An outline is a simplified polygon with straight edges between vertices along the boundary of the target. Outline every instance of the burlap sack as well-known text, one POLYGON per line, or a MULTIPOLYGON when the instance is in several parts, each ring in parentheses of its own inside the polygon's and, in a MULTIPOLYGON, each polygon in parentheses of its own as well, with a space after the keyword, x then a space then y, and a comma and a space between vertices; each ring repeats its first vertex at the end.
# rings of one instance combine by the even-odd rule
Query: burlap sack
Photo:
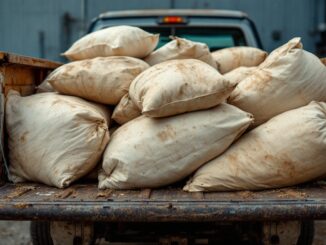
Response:
POLYGON ((71 61, 95 58, 97 57, 118 56, 129 56, 137 58, 143 58, 152 52, 156 47, 159 39, 159 35, 154 35, 144 31, 140 28, 129 26, 114 26, 97 31, 89 34, 76 41, 63 55, 67 57, 71 61))
POLYGON ((231 94, 228 102, 244 110, 253 114, 255 119, 255 126, 262 124, 271 118, 283 112, 306 105, 312 101, 326 101, 326 68, 316 56, 306 51, 302 50, 302 45, 299 38, 294 38, 284 45, 272 52, 267 58, 251 75, 241 82, 231 94))
POLYGON ((6 124, 8 135, 10 170, 11 180, 16 183, 26 181, 34 181, 61 188, 69 186, 73 182, 89 173, 96 165, 99 161, 109 139, 108 127, 109 119, 109 112, 102 106, 87 102, 79 98, 61 95, 54 93, 42 93, 21 98, 18 92, 10 91, 7 98, 6 107, 6 124))
POLYGON ((283 187, 299 184, 317 178, 326 174, 326 103, 311 102, 309 105, 283 113, 251 131, 242 137, 222 155, 209 162, 199 169, 184 188, 187 191, 217 191, 240 190, 254 190, 283 187))
POLYGON ((69 63, 58 68, 47 77, 46 82, 49 82, 55 90, 63 94, 77 96, 88 100, 105 104, 118 104, 122 97, 128 93, 130 84, 135 77, 150 66, 142 60, 130 57, 120 56, 113 56, 111 57, 101 57, 92 59, 73 62, 69 63))
POLYGON ((184 38, 172 37, 173 40, 168 43, 160 48, 153 52, 148 56, 144 60, 152 66, 156 64, 161 63, 168 60, 183 59, 197 59, 202 61, 210 65, 215 68, 217 68, 216 63, 211 54, 207 45, 203 43, 197 42, 193 42, 184 38))
POLYGON ((237 108, 227 104, 222 104, 211 109, 193 112, 171 117, 158 119, 154 119, 143 116, 137 118, 123 125, 112 135, 111 140, 103 156, 103 171, 99 176, 99 188, 125 189, 140 188, 152 188, 167 185, 182 179, 194 171, 203 164, 213 158, 222 153, 235 139, 241 135, 252 121, 251 115, 242 111, 237 108))
POLYGON ((264 61, 267 56, 267 53, 257 48, 249 47, 233 47, 231 48, 225 48, 211 53, 213 57, 221 74, 224 74, 233 70, 241 66, 250 67, 257 66, 264 61))
POLYGON ((234 88, 228 81, 213 68, 200 60, 190 59, 174 60, 164 62, 151 67, 138 76, 130 85, 129 95, 133 101, 144 114, 151 117, 162 117, 169 116, 191 111, 210 108, 219 104, 225 100, 230 94, 234 88))

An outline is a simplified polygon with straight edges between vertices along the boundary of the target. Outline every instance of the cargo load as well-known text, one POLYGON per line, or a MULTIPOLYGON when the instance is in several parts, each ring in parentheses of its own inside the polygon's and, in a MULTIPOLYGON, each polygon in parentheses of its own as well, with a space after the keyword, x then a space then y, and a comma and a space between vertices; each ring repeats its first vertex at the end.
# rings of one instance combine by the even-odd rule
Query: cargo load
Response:
POLYGON ((68 186, 73 182, 86 175, 97 165, 109 140, 108 126, 110 113, 105 107, 74 97, 61 95, 54 93, 40 93, 32 96, 22 97, 15 91, 10 91, 7 97, 6 108, 6 127, 9 134, 8 138, 10 166, 9 168, 11 180, 15 183, 29 181, 40 182, 52 186, 63 188, 68 186))
POLYGON ((264 51, 257 48, 251 47, 230 47, 232 48, 227 48, 219 50, 212 52, 212 56, 217 64, 217 67, 220 73, 223 74, 227 73, 239 67, 243 66, 248 67, 257 66, 263 62, 267 56, 267 52, 264 51))
POLYGON ((222 155, 210 161, 200 168, 190 180, 184 188, 184 190, 193 192, 200 191, 258 190, 291 186, 314 180, 326 175, 326 103, 320 102, 311 102, 309 105, 282 113, 244 135, 222 155))
POLYGON ((299 38, 294 38, 284 45, 273 51, 267 58, 253 73, 240 83, 231 94, 228 102, 244 110, 253 114, 255 119, 255 127, 267 121, 271 118, 283 112, 306 105, 312 101, 326 101, 326 68, 320 60, 313 54, 302 49, 302 45, 299 38))
POLYGON ((185 178, 203 164, 217 156, 227 149, 232 142, 242 134, 253 120, 251 115, 233 106, 226 104, 222 104, 211 109, 187 113, 178 116, 156 119, 151 118, 144 116, 139 117, 123 125, 114 132, 103 156, 103 170, 99 177, 99 188, 121 189, 152 188, 168 185, 185 178))
POLYGON ((129 87, 134 78, 150 66, 142 60, 130 57, 120 56, 113 56, 111 57, 101 57, 85 60, 72 62, 61 66, 51 73, 46 80, 55 90, 63 94, 77 96, 92 101, 105 104, 117 105, 123 96, 128 93, 129 87))
POLYGON ((107 28, 88 34, 75 42, 63 55, 72 61, 95 58, 97 57, 120 56, 128 56, 138 58, 143 58, 150 54, 156 47, 159 40, 159 34, 151 34, 137 27, 129 26, 125 26, 116 26, 107 28))
POLYGON ((198 42, 194 42, 183 38, 172 37, 173 40, 153 52, 148 56, 144 60, 152 66, 156 64, 161 63, 168 60, 183 59, 197 59, 202 61, 210 65, 215 68, 217 68, 216 63, 211 54, 207 45, 203 43, 198 42))
POLYGON ((142 73, 134 79, 130 86, 129 95, 133 101, 138 107, 144 115, 151 117, 162 117, 176 115, 181 113, 211 108, 223 102, 230 94, 235 87, 228 81, 215 69, 202 61, 193 59, 185 59, 183 60, 173 60, 164 62, 151 67, 142 73))

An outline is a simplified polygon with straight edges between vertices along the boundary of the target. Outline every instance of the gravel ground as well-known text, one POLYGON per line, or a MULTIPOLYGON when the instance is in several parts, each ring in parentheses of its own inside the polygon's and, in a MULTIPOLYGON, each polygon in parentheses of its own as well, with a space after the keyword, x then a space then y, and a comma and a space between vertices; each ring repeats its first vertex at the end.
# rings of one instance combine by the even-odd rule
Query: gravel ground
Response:
POLYGON ((316 221, 315 224, 315 232, 314 241, 313 245, 326 245, 326 221, 316 221))
POLYGON ((32 245, 31 238, 30 240, 29 228, 30 222, 26 221, 0 221, 0 244, 3 245, 32 245))
MULTIPOLYGON (((0 221, 0 245, 32 245, 30 236, 29 232, 29 228, 30 222, 24 221, 0 221)), ((326 245, 326 221, 316 221, 315 224, 315 236, 313 245, 326 245)), ((100 245, 110 244, 106 242, 101 242, 100 245)))

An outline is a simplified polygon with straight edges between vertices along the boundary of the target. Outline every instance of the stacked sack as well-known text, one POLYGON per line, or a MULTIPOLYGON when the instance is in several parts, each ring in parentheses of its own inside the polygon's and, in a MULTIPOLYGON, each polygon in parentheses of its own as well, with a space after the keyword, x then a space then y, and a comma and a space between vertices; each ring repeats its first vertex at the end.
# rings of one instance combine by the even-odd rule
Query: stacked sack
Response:
POLYGON ((64 55, 74 62, 63 65, 51 73, 39 87, 38 92, 43 92, 27 97, 22 97, 16 92, 11 91, 8 95, 6 105, 6 122, 9 138, 10 176, 12 182, 34 181, 61 188, 67 187, 73 182, 91 173, 97 166, 109 141, 109 130, 111 118, 111 113, 108 105, 116 105, 128 93, 129 85, 136 76, 148 68, 148 64, 140 59, 146 56, 154 50, 158 41, 158 36, 150 34, 136 27, 120 26, 106 29, 90 34, 77 41, 64 55))
POLYGON ((135 27, 120 26, 109 28, 92 33, 78 40, 64 55, 73 62, 64 65, 53 71, 39 87, 38 94, 21 98, 17 92, 10 92, 7 99, 6 114, 10 153, 10 177, 14 182, 35 181, 58 187, 63 188, 82 177, 91 177, 103 157, 99 186, 103 188, 125 188, 156 187, 169 184, 186 177, 203 164, 220 154, 237 138, 242 134, 252 121, 252 116, 231 105, 222 104, 229 96, 235 86, 227 81, 216 69, 216 64, 206 44, 175 37, 168 44, 153 52, 158 42, 158 35, 153 35, 135 27), (113 133, 109 132, 111 114, 108 106, 115 107, 112 118, 120 124, 125 124, 113 133))
POLYGON ((253 120, 251 115, 223 102, 229 97, 235 86, 227 80, 216 70, 216 66, 206 45, 179 38, 173 38, 173 40, 148 56, 144 60, 153 66, 138 75, 131 83, 128 95, 122 98, 115 110, 113 118, 118 122, 124 123, 112 136, 103 156, 102 170, 99 176, 99 188, 121 189, 150 188, 162 187, 184 179, 205 163, 224 152, 247 128, 253 120))
POLYGON ((64 54, 71 62, 54 70, 39 87, 38 94, 22 98, 15 91, 8 94, 6 110, 6 121, 9 134, 10 166, 11 179, 15 182, 35 181, 62 188, 98 169, 99 189, 122 189, 149 188, 161 187, 183 180, 194 173, 183 189, 189 191, 254 190, 287 186, 309 181, 325 175, 323 151, 326 147, 326 133, 325 129, 326 106, 323 102, 326 98, 326 69, 317 57, 303 50, 300 39, 296 38, 272 52, 269 56, 263 50, 247 47, 236 47, 210 52, 206 44, 175 37, 168 43, 155 51, 159 37, 135 27, 119 26, 104 29, 90 34, 80 39, 64 54), (118 125, 111 126, 112 118, 118 125), (253 129, 242 136, 248 128, 253 129), (112 116, 109 108, 113 108, 112 116))
POLYGON ((105 151, 103 158, 103 170, 99 177, 99 188, 124 189, 161 187, 183 179, 205 163, 224 152, 232 142, 240 136, 252 122, 252 116, 231 105, 223 103, 235 87, 227 81, 214 68, 199 60, 191 59, 166 61, 153 66, 136 77, 131 84, 129 91, 129 95, 134 104, 138 107, 142 115, 121 126, 112 136, 111 141, 105 151))
POLYGON ((258 126, 246 134, 222 155, 210 161, 200 168, 188 182, 184 190, 193 192, 200 191, 257 190, 290 186, 318 179, 326 175, 326 157, 324 153, 326 149, 326 102, 326 73, 326 69, 322 62, 314 55, 302 49, 300 38, 295 38, 274 51, 258 66, 241 77, 238 72, 233 75, 233 79, 239 79, 237 88, 232 92, 228 102, 254 115, 255 121, 253 127, 258 126))

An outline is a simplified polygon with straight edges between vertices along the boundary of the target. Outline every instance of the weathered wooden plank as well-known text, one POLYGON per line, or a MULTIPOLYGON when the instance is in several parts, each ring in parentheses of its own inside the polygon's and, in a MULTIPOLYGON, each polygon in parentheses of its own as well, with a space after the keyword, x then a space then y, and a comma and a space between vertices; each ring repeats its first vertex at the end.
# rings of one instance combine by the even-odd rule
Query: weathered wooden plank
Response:
POLYGON ((62 65, 62 63, 50 61, 48 60, 37 58, 25 56, 9 53, 4 52, 0 51, 0 64, 2 63, 21 65, 26 66, 30 66, 36 68, 41 68, 54 69, 62 65))

